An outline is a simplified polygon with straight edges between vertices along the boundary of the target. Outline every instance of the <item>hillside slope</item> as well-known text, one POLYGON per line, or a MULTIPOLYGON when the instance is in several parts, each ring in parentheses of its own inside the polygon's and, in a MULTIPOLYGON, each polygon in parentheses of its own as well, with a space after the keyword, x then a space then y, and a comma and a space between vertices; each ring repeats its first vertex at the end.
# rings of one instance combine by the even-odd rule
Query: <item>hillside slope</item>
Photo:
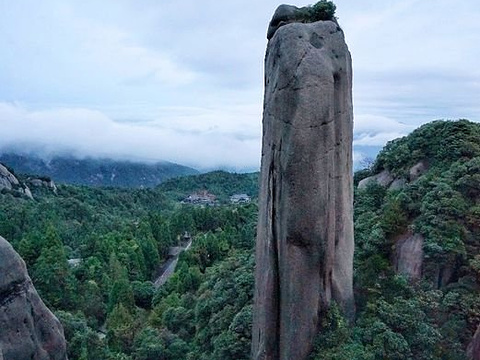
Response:
POLYGON ((321 336, 317 359, 466 359, 467 348, 473 349, 472 337, 480 323, 480 124, 459 119, 459 121, 436 121, 422 126, 406 137, 390 141, 378 156, 372 168, 357 173, 354 180, 358 185, 355 198, 355 236, 356 300, 358 315, 355 328, 351 332, 338 314, 332 313, 321 336))
MULTIPOLYGON (((183 257, 178 272, 169 282, 168 289, 174 290, 189 303, 189 319, 194 313, 191 292, 207 279, 213 284, 219 281, 226 281, 223 298, 210 306, 219 305, 228 297, 229 301, 235 301, 235 310, 228 306, 222 314, 224 321, 233 322, 238 310, 246 314, 242 321, 248 323, 248 303, 251 298, 252 276, 239 284, 237 293, 231 293, 230 285, 236 275, 252 269, 253 263, 250 249, 253 244, 256 219, 256 204, 206 207, 179 204, 177 194, 185 195, 200 188, 228 198, 230 192, 243 192, 251 181, 251 177, 220 172, 199 177, 186 177, 175 187, 175 180, 169 181, 168 190, 158 188, 138 189, 100 188, 60 184, 54 189, 48 186, 32 186, 33 199, 7 189, 0 191, 0 232, 25 259, 34 284, 45 303, 53 310, 64 326, 69 359, 185 359, 187 352, 195 351, 190 342, 163 327, 164 318, 158 310, 152 311, 155 288, 152 282, 168 258, 170 247, 176 245, 186 231, 195 239, 187 259, 183 257), (185 269, 185 260, 196 269, 185 269), (229 264, 222 265, 222 260, 229 260, 229 264), (212 270, 218 266, 220 273, 212 270), (99 331, 107 332, 105 338, 99 331)), ((249 337, 242 336, 242 351, 248 349, 249 337)), ((162 292, 157 292, 154 302, 162 302, 162 292)), ((203 327, 211 330, 207 313, 203 327)), ((220 335, 225 324, 221 322, 215 336, 220 335)), ((178 318, 179 322, 192 330, 184 318, 178 318)), ((178 322, 174 319, 165 319, 170 325, 178 322)), ((205 303, 198 298, 198 307, 205 303)), ((213 289, 205 288, 205 295, 213 289)), ((220 343, 219 352, 225 347, 220 343)))
MULTIPOLYGON (((406 137, 392 141, 383 150, 372 168, 355 173, 356 184, 364 180, 363 185, 355 190, 355 291, 357 314, 354 324, 349 324, 335 305, 325 316, 318 337, 317 346, 310 359, 362 360, 401 359, 477 359, 480 340, 480 330, 476 330, 480 323, 480 196, 480 148, 480 124, 463 121, 439 121, 425 125, 406 137)), ((192 359, 213 359, 232 360, 249 359, 250 311, 252 285, 251 280, 252 265, 238 254, 214 264, 212 276, 205 278, 186 291, 178 283, 190 283, 195 276, 198 259, 205 258, 205 252, 185 259, 177 273, 177 278, 156 295, 153 312, 157 319, 156 330, 174 334, 188 345, 192 359), (228 276, 220 276, 222 268, 231 268, 235 266, 228 276), (237 292, 237 285, 249 283, 241 293, 237 292), (241 296, 243 301, 238 306, 234 299, 241 296), (229 291, 225 293, 226 283, 229 291)))
MULTIPOLYGON (((47 187, 32 188, 34 200, 6 191, 0 193, 0 234, 9 240, 27 262, 35 285, 48 305, 54 309, 64 325, 70 359, 88 359, 245 360, 249 359, 253 278, 253 248, 257 212, 255 201, 246 206, 200 207, 180 204, 178 200, 193 191, 205 190, 227 198, 233 192, 247 192, 257 196, 257 174, 214 173, 169 180, 154 189, 110 189, 59 185, 57 193, 47 187), (168 253, 168 247, 176 244, 185 230, 194 237, 192 248, 181 256, 175 275, 156 292, 150 281, 168 253), (106 338, 99 338, 96 332, 106 322, 106 338), (71 259, 83 259, 76 268, 67 264, 71 259)), ((360 360, 401 359, 478 359, 480 344, 480 227, 480 124, 463 120, 434 122, 421 127, 408 136, 388 143, 372 167, 355 174, 355 251, 354 276, 357 316, 354 324, 349 324, 335 306, 325 315, 313 359, 360 360)))
POLYGON ((215 171, 198 175, 172 179, 166 181, 159 186, 157 190, 168 193, 180 200, 190 193, 205 190, 217 196, 220 200, 225 201, 233 194, 245 193, 253 197, 258 197, 258 172, 254 173, 239 174, 222 171, 215 171))
POLYGON ((0 156, 0 162, 14 169, 18 173, 48 176, 58 183, 94 186, 133 187, 153 187, 168 179, 175 177, 196 174, 200 173, 192 168, 168 162, 161 162, 153 164, 125 161, 119 161, 108 159, 96 159, 92 158, 78 159, 71 157, 55 157, 48 161, 32 155, 23 155, 8 153, 0 156))

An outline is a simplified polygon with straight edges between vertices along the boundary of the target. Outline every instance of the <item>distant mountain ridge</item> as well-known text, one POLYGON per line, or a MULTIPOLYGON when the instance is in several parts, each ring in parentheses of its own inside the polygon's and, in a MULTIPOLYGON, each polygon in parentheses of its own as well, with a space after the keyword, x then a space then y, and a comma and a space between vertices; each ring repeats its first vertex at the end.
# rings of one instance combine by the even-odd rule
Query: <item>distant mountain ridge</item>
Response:
POLYGON ((156 186, 168 179, 181 176, 199 174, 198 170, 170 162, 159 162, 152 164, 148 164, 137 162, 90 158, 81 159, 65 156, 57 156, 47 161, 34 155, 30 155, 10 153, 0 154, 0 162, 14 169, 16 173, 47 176, 51 177, 55 182, 78 185, 97 186, 128 187, 136 188, 156 186))

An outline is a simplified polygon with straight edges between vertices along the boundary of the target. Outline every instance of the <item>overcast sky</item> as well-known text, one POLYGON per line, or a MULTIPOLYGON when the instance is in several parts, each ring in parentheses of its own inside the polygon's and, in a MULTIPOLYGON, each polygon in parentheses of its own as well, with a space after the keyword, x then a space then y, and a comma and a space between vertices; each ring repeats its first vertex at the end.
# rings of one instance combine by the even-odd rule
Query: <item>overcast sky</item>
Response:
MULTIPOLYGON (((81 156, 94 155, 152 161, 168 160, 202 169, 227 167, 241 171, 258 168, 260 158, 263 67, 267 25, 275 9, 281 2, 270 0, 197 1, 141 0, 0 0, 0 150, 15 146, 49 155, 59 151, 81 156)), ((465 118, 480 122, 480 0, 336 0, 337 13, 353 58, 354 76, 355 153, 356 162, 390 140, 406 134, 419 125, 432 120, 465 118)), ((310 3, 291 1, 293 5, 304 6, 310 3)))

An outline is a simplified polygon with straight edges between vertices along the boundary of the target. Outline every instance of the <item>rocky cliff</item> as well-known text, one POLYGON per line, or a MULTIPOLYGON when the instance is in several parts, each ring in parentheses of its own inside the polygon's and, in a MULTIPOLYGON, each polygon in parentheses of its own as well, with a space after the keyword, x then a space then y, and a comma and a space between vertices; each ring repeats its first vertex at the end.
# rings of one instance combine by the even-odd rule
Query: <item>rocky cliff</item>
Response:
POLYGON ((0 163, 0 191, 4 190, 5 191, 10 191, 14 193, 19 193, 24 195, 33 200, 33 196, 28 186, 20 182, 16 177, 9 169, 0 163))
POLYGON ((336 301, 347 316, 352 317, 354 310, 352 283, 353 261, 353 249, 352 130, 353 126, 351 57, 344 40, 344 34, 335 21, 319 21, 307 24, 303 20, 304 9, 283 5, 277 9, 269 26, 265 68, 265 91, 263 121, 263 140, 256 255, 256 281, 253 330, 252 359, 305 360, 311 351, 322 317, 332 301, 336 301))
POLYGON ((423 251, 423 247, 424 239, 422 235, 409 232, 401 235, 394 239, 395 248, 394 252, 393 261, 394 269, 396 273, 401 274, 414 281, 421 279, 423 259, 424 256, 423 251))
POLYGON ((33 286, 26 269, 25 263, 6 240, 0 236, 0 360, 25 360, 29 359, 42 360, 61 360, 66 359, 66 345, 62 327, 57 319, 44 304, 33 286))

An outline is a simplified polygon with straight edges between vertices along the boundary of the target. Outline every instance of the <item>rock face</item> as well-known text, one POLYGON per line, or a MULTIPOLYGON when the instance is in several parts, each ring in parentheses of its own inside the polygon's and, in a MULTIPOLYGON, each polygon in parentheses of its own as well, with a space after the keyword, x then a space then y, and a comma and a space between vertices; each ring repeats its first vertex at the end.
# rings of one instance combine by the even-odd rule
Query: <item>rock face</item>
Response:
MULTIPOLYGON (((403 178, 394 178, 392 174, 388 170, 384 170, 379 173, 365 178, 361 180, 358 184, 358 189, 365 189, 368 185, 374 183, 386 187, 390 190, 399 190, 405 187, 407 180, 403 178)), ((429 167, 427 161, 422 160, 408 170, 408 176, 409 182, 413 182, 417 180, 428 171, 429 167)))
MULTIPOLYGON (((277 27, 268 44, 265 63, 265 92, 263 122, 263 142, 256 254, 256 279, 252 351, 252 358, 256 360, 303 360, 309 356, 322 317, 332 301, 336 301, 348 317, 353 317, 354 309, 352 282, 354 244, 353 240, 352 113, 352 80, 351 59, 342 31, 335 21, 320 21, 312 23, 289 23, 277 27)), ((278 25, 277 10, 270 24, 278 25)))
POLYGON ((0 165, 0 190, 3 189, 12 190, 13 188, 14 187, 19 185, 19 181, 18 180, 6 167, 1 164, 0 165))
POLYGON ((65 342, 62 325, 44 304, 33 286, 26 269, 25 263, 6 240, 0 236, 0 360, 22 360, 26 359, 45 360, 60 360, 67 359, 65 342))
POLYGON ((388 189, 391 190, 400 190, 404 188, 406 184, 406 180, 403 178, 397 178, 391 183, 388 189))
POLYGON ((29 198, 33 200, 33 196, 29 188, 24 184, 19 182, 19 181, 4 165, 0 164, 0 190, 6 190, 15 192, 23 194, 29 198))
POLYGON ((475 360, 480 360, 480 325, 479 325, 476 331, 472 340, 468 346, 467 351, 467 355, 468 359, 475 360))
POLYGON ((32 186, 35 187, 43 187, 51 190, 55 194, 57 194, 57 187, 53 180, 49 179, 31 178, 29 178, 27 182, 32 186))
POLYGON ((411 182, 415 181, 421 176, 428 170, 428 165, 426 161, 421 161, 418 163, 409 170, 409 178, 411 182))
POLYGON ((393 176, 392 176, 388 170, 384 170, 378 174, 371 176, 361 180, 358 184, 358 189, 365 189, 369 184, 374 183, 386 187, 390 185, 394 180, 393 176))
POLYGON ((396 273, 406 275, 411 281, 420 280, 422 275, 423 253, 423 244, 424 240, 422 235, 418 234, 406 233, 395 240, 395 251, 394 266, 396 273))
POLYGON ((302 23, 308 22, 308 11, 306 7, 300 8, 291 5, 287 5, 283 4, 278 7, 275 12, 269 25, 267 33, 267 39, 270 40, 278 29, 280 27, 293 22, 302 23))

